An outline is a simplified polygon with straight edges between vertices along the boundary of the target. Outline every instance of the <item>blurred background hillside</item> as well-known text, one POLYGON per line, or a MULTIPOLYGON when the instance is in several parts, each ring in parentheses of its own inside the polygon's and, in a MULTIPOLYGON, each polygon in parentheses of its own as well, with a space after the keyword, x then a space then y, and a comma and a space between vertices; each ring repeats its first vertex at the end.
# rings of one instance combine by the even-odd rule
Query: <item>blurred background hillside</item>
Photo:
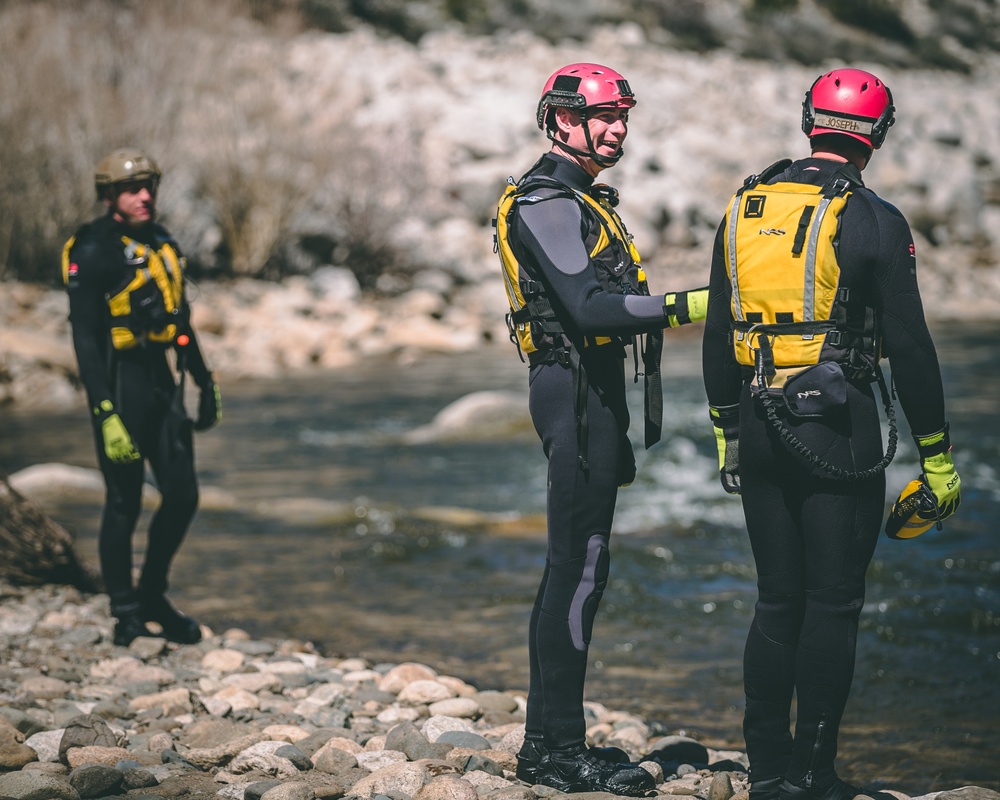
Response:
POLYGON ((896 94, 899 119, 885 150, 921 148, 920 162, 879 154, 870 173, 891 159, 910 174, 871 184, 901 206, 930 248, 962 247, 960 265, 996 268, 1000 225, 997 60, 1000 55, 1000 4, 992 0, 486 0, 183 0, 164 4, 147 0, 6 0, 0 11, 0 277, 54 283, 60 245, 79 222, 97 213, 91 177, 94 163, 114 146, 135 145, 152 153, 166 170, 161 199, 162 217, 188 251, 194 276, 279 277, 333 264, 351 269, 363 290, 392 290, 422 268, 445 269, 457 283, 470 278, 489 243, 489 221, 504 177, 524 170, 546 143, 533 126, 534 103, 544 77, 567 59, 606 60, 628 75, 639 97, 627 159, 611 180, 640 195, 625 212, 647 257, 669 262, 669 251, 706 243, 736 181, 784 154, 802 154, 806 145, 797 132, 799 101, 810 80, 825 67, 848 63, 880 71, 896 94))
POLYGON ((188 254, 196 325, 216 372, 226 378, 342 368, 374 355, 406 361, 424 352, 465 352, 506 340, 504 292, 492 243, 492 217, 507 178, 524 173, 548 145, 534 121, 542 83, 560 65, 578 61, 606 62, 626 75, 637 95, 623 162, 601 176, 621 190, 620 211, 635 239, 655 292, 705 284, 713 238, 728 198, 745 177, 782 157, 807 155, 808 145, 799 128, 803 93, 823 70, 847 64, 875 71, 893 90, 898 120, 865 173, 866 184, 901 209, 913 227, 925 312, 933 319, 1000 319, 1000 0, 416 0, 0 0, 0 401, 75 405, 79 391, 59 275, 60 248, 79 223, 102 212, 92 185, 95 162, 116 146, 139 146, 164 168, 159 214, 188 254))

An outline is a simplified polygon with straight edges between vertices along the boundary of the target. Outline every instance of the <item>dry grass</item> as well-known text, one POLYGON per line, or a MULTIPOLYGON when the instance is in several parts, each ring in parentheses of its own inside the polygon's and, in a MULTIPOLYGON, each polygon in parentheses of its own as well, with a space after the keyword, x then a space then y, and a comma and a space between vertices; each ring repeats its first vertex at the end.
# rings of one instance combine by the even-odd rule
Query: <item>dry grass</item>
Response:
MULTIPOLYGON (((282 247, 295 240, 304 217, 331 219, 335 235, 357 252, 379 253, 389 249, 384 232, 395 209, 376 195, 395 181, 386 171, 397 168, 398 155, 381 152, 350 126, 350 108, 344 108, 344 122, 329 130, 319 129, 289 102, 289 84, 280 67, 283 49, 299 29, 295 14, 271 13, 264 24, 252 17, 256 5, 246 0, 174 0, 168 4, 140 0, 36 1, 0 4, 0 277, 49 282, 57 281, 59 248, 78 224, 102 211, 94 198, 92 179, 95 162, 116 146, 137 146, 154 156, 166 171, 160 209, 162 218, 186 248, 196 272, 257 276, 278 276, 292 268, 281 257, 282 247), (357 173, 367 177, 360 185, 352 179, 357 173)), ((368 260, 356 268, 363 273, 374 268, 368 260)))

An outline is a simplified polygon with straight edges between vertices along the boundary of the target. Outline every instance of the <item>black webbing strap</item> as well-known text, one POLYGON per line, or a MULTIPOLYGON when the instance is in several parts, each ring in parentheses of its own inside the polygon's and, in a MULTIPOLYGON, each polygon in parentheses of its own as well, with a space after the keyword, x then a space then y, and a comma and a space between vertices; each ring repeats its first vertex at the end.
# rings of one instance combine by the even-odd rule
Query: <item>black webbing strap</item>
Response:
POLYGON ((798 224, 791 253, 796 256, 800 255, 803 249, 809 225, 815 210, 815 206, 808 205, 803 208, 798 224))
POLYGON ((682 291, 675 294, 675 300, 671 303, 665 303, 664 308, 664 313, 666 317, 674 316, 676 317, 678 325, 691 324, 690 312, 688 302, 688 291, 682 291))
POLYGON ((569 348, 570 369, 573 377, 574 387, 578 453, 578 459, 581 469, 585 475, 589 473, 588 450, 588 419, 587 406, 589 382, 586 370, 582 368, 580 350, 575 345, 569 348))
POLYGON ((661 358, 664 340, 662 330, 657 330, 646 334, 642 356, 644 377, 644 442, 646 450, 661 440, 662 428, 663 400, 661 366, 661 358))

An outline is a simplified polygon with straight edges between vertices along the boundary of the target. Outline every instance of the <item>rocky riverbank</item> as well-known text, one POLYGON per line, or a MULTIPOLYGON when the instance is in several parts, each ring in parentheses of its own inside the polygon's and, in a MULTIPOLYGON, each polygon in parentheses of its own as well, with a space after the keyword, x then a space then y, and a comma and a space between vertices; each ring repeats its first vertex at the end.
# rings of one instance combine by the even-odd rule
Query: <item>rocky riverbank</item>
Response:
MULTIPOLYGON (((554 790, 528 786, 514 777, 515 757, 523 736, 524 692, 484 690, 415 662, 373 664, 359 658, 326 658, 308 642, 252 640, 243 630, 210 631, 198 645, 178 646, 157 638, 139 638, 128 649, 113 646, 106 596, 86 596, 69 587, 23 588, 0 584, 0 655, 0 798, 7 800, 75 800, 106 797, 254 800, 307 800, 345 797, 402 800, 533 800, 559 794, 554 790)), ((688 737, 653 730, 640 718, 588 702, 591 743, 622 748, 656 777, 659 795, 694 797, 704 800, 746 800, 745 754, 714 750, 688 737)), ((940 800, 1000 800, 1000 793, 979 786, 921 795, 940 800)), ((886 793, 903 800, 908 796, 888 788, 886 793)))
MULTIPOLYGON (((206 35, 200 25, 181 28, 185 49, 212 57, 158 70, 183 88, 179 67, 198 91, 176 102, 175 132, 162 143, 151 132, 133 141, 155 153, 166 171, 160 197, 161 219, 177 237, 199 275, 263 275, 264 254, 243 254, 260 269, 226 270, 219 259, 224 235, 216 206, 203 192, 218 172, 240 174, 256 193, 226 191, 256 207, 237 242, 251 247, 261 237, 282 251, 281 282, 239 278, 203 281, 191 291, 196 327, 221 384, 242 377, 275 377, 350 367, 367 358, 389 356, 406 365, 422 354, 467 351, 508 338, 502 318, 508 307, 492 240, 491 221, 507 177, 521 175, 549 145, 533 121, 539 90, 556 65, 601 60, 623 70, 640 99, 631 120, 626 159, 602 177, 621 190, 621 212, 642 255, 654 292, 694 287, 707 283, 714 234, 731 194, 747 175, 784 156, 804 157, 809 149, 799 127, 801 98, 820 68, 743 58, 721 51, 703 55, 665 48, 634 22, 595 28, 584 42, 551 43, 525 32, 471 37, 445 29, 413 44, 362 29, 340 34, 301 32, 286 40, 255 24, 196 46, 206 35), (254 96, 274 98, 252 123, 239 117, 233 86, 252 86, 254 96), (222 142, 244 145, 260 159, 219 150, 222 142), (241 42, 217 54, 213 43, 241 42), (289 207, 284 216, 267 204, 289 207), (247 129, 261 134, 243 142, 247 129)), ((865 172, 866 184, 903 211, 913 230, 925 311, 932 320, 1000 318, 1000 107, 996 102, 1000 56, 984 51, 966 74, 871 65, 891 86, 899 110, 888 142, 865 172)), ((5 280, 0 286, 0 402, 66 407, 81 403, 62 290, 5 280)), ((56 249, 75 227, 68 219, 99 213, 80 207, 50 236, 56 249)), ((84 184, 103 145, 78 153, 84 184)), ((45 207, 12 192, 35 218, 47 218, 45 207)), ((40 41, 58 43, 50 21, 37 22, 40 41)), ((32 76, 34 49, 13 61, 32 76)), ((59 18, 78 39, 85 20, 59 18)), ((159 85, 140 93, 163 102, 159 85)), ((86 113, 72 105, 73 124, 86 113)), ((53 94, 48 86, 25 96, 53 94)))

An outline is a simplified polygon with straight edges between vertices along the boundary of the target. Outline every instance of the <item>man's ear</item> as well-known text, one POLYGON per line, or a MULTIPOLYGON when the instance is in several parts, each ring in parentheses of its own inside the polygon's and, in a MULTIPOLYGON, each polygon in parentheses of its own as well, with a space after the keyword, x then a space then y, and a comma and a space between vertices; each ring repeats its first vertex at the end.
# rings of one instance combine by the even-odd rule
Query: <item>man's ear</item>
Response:
POLYGON ((556 126, 560 132, 568 134, 573 127, 579 124, 579 116, 578 112, 566 108, 558 107, 554 109, 556 126))

